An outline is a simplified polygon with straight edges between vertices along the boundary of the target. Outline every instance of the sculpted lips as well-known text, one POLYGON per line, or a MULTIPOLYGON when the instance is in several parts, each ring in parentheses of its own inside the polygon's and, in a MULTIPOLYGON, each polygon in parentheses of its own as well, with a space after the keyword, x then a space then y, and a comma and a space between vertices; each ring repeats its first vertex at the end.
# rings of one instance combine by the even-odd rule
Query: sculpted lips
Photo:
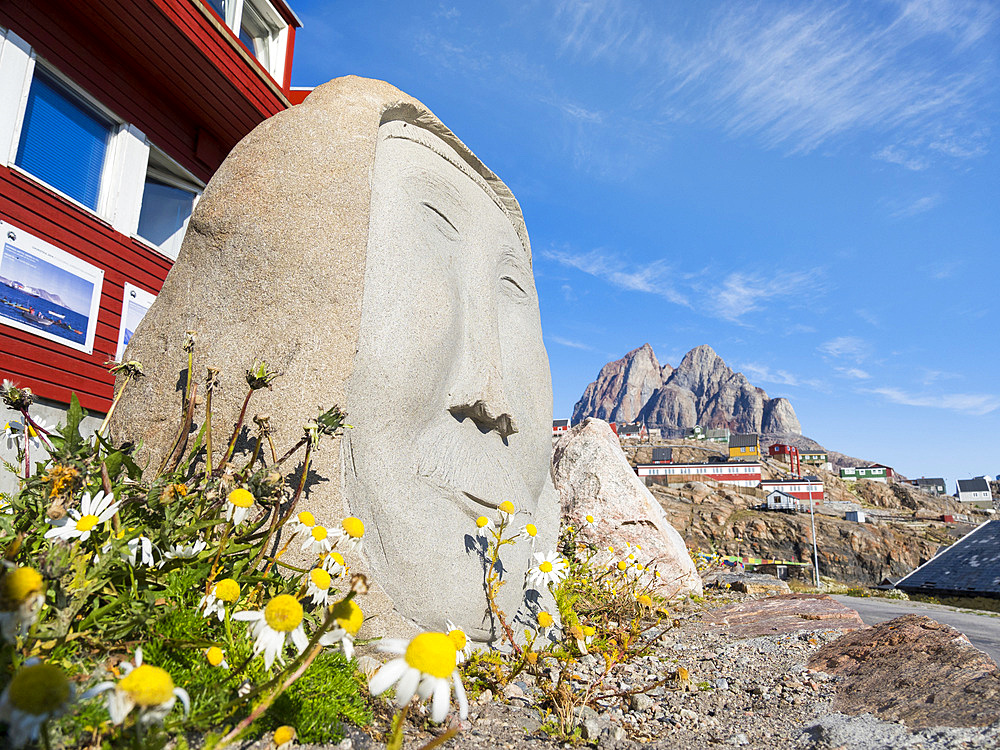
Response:
POLYGON ((516 469, 508 446, 494 433, 483 434, 467 421, 462 423, 453 422, 429 431, 421 435, 416 472, 418 477, 456 497, 474 516, 482 511, 475 506, 495 508, 505 500, 510 500, 519 508, 528 507, 530 495, 522 477, 516 469))

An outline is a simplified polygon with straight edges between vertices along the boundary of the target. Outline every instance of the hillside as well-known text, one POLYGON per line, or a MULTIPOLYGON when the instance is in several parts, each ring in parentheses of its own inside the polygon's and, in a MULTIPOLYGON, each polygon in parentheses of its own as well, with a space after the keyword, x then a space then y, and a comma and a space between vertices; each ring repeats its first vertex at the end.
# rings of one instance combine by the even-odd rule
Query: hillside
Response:
POLYGON ((686 429, 698 425, 707 428, 728 428, 735 432, 778 433, 801 434, 801 428, 791 404, 784 398, 769 398, 764 390, 751 384, 742 373, 735 372, 708 346, 699 346, 687 353, 676 368, 659 362, 648 343, 617 360, 606 364, 574 407, 572 422, 577 423, 590 416, 617 422, 643 421, 648 427, 661 429, 670 436, 682 436, 686 429))
MULTIPOLYGON (((969 511, 951 498, 933 496, 901 483, 887 485, 865 480, 848 485, 831 472, 809 469, 823 480, 826 500, 819 505, 816 520, 820 573, 848 584, 876 585, 885 577, 900 577, 932 557, 941 545, 949 544, 970 529, 969 525, 940 522, 941 514, 960 515, 969 511), (846 509, 864 508, 871 522, 862 524, 843 520, 846 509)), ((755 510, 764 497, 759 491, 739 491, 725 485, 699 482, 682 485, 654 485, 650 487, 672 524, 691 548, 714 549, 723 554, 807 562, 812 558, 811 518, 807 513, 791 514, 755 510)), ((671 440, 676 461, 705 461, 712 455, 723 455, 722 446, 687 440, 671 440)), ((626 454, 632 464, 649 462, 652 448, 626 447, 626 454)), ((780 478, 787 475, 783 463, 764 459, 764 478, 780 478)))

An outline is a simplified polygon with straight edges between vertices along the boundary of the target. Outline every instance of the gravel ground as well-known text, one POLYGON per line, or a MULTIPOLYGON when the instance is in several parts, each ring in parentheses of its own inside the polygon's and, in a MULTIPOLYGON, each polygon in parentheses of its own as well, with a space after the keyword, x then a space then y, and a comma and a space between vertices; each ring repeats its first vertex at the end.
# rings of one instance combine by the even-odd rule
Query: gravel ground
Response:
MULTIPOLYGON (((680 615, 680 627, 655 628, 647 633, 651 651, 601 678, 604 661, 588 655, 575 666, 572 685, 582 691, 591 685, 592 706, 577 709, 571 722, 580 731, 576 746, 613 750, 634 750, 641 747, 692 750, 715 746, 767 750, 794 748, 798 750, 888 750, 892 748, 947 750, 1000 747, 1000 724, 983 729, 935 728, 912 733, 900 724, 884 722, 869 715, 850 717, 831 712, 830 707, 838 679, 805 667, 812 652, 841 635, 840 631, 828 630, 740 639, 699 626, 695 611, 680 615), (690 683, 682 684, 677 677, 680 666, 689 671, 690 683)), ((512 748, 564 748, 574 746, 545 732, 539 704, 541 696, 529 675, 508 686, 500 697, 486 693, 470 706, 470 715, 458 735, 444 746, 458 750, 496 750, 512 748)), ((322 750, 381 750, 385 745, 354 728, 340 745, 325 746, 322 750)), ((403 747, 418 749, 444 730, 427 731, 410 725, 403 747)), ((375 728, 382 732, 388 727, 388 710, 376 721, 375 728)), ((268 748, 266 741, 254 746, 268 748)))

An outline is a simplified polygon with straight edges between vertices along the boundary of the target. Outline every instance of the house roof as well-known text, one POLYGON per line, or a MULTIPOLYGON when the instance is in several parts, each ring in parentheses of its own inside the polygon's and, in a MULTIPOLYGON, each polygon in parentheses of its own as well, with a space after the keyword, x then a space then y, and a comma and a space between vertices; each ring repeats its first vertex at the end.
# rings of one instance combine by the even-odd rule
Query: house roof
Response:
POLYGON ((552 421, 553 427, 564 427, 569 425, 569 419, 556 419, 552 421))
POLYGON ((729 447, 754 447, 758 446, 758 434, 732 434, 729 439, 729 447))
POLYGON ((627 424, 623 425, 619 425, 619 432, 629 434, 637 434, 640 432, 641 426, 632 424, 627 424))
POLYGON ((774 489, 768 493, 768 497, 771 497, 773 495, 779 495, 785 498, 798 501, 798 499, 791 495, 778 489, 774 489))
POLYGON ((942 550, 933 558, 898 582, 897 588, 910 592, 948 594, 961 596, 978 595, 1000 597, 1000 521, 989 521, 981 525, 952 545, 942 550))
POLYGON ((926 478, 922 477, 914 480, 917 485, 944 485, 946 481, 942 478, 926 478))
POLYGON ((987 480, 983 477, 978 478, 963 480, 962 479, 958 480, 958 492, 966 492, 991 491, 987 480))
POLYGON ((652 453, 652 461, 665 460, 672 460, 672 448, 666 447, 667 448, 661 447, 658 448, 654 447, 652 453))

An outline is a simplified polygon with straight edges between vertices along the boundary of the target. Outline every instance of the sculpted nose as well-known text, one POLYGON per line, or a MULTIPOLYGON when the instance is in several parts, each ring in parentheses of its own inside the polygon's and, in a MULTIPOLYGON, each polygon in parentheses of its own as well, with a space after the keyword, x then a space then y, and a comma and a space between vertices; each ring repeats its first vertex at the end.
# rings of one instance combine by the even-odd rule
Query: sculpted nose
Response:
POLYGON ((503 439, 519 431, 512 410, 504 393, 499 338, 494 315, 474 315, 466 325, 459 355, 455 377, 448 395, 448 411, 458 419, 471 418, 482 431, 496 431, 503 439))

